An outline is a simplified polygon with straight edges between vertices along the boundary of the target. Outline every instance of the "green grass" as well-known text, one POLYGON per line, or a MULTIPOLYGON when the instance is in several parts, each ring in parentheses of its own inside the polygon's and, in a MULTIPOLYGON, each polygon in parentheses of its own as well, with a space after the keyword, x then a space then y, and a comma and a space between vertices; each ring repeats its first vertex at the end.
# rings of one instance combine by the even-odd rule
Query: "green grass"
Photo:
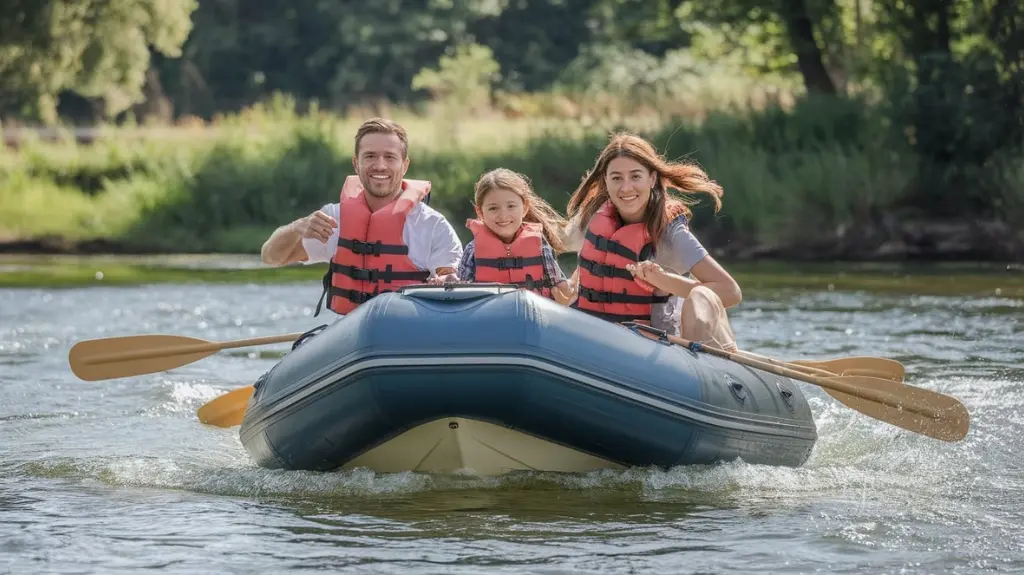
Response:
POLYGON ((0 257, 0 287, 36 287, 69 288, 95 286, 137 286, 149 284, 245 283, 251 282, 266 283, 281 283, 301 281, 319 281, 326 270, 326 266, 292 266, 280 268, 227 269, 223 268, 198 268, 190 266, 156 265, 117 258, 41 257, 0 257))
MULTIPOLYGON (((213 128, 168 130, 159 137, 140 138, 130 129, 113 130, 111 138, 92 146, 34 143, 17 152, 0 151, 0 241, 51 235, 73 240, 111 239, 130 251, 163 253, 256 252, 272 229, 336 199, 340 184, 351 171, 352 140, 357 120, 324 115, 298 116, 288 111, 256 111, 224 119, 213 128)), ((724 208, 717 216, 698 208, 694 226, 698 233, 715 232, 716 237, 779 245, 798 245, 862 221, 867 215, 906 203, 913 189, 917 165, 909 150, 892 144, 882 117, 868 105, 854 100, 810 100, 789 111, 776 108, 710 114, 701 122, 645 117, 625 124, 641 130, 667 157, 696 160, 725 187, 724 208)), ((604 144, 612 124, 598 125, 563 119, 472 119, 461 123, 459 147, 440 143, 430 117, 399 116, 412 136, 410 177, 433 180, 432 206, 444 212, 465 240, 470 236, 462 224, 470 215, 473 184, 482 172, 502 165, 529 175, 537 191, 560 211, 604 144)), ((1024 180, 1019 165, 1007 160, 991 168, 999 187, 996 197, 1008 219, 1024 209, 1024 180)))

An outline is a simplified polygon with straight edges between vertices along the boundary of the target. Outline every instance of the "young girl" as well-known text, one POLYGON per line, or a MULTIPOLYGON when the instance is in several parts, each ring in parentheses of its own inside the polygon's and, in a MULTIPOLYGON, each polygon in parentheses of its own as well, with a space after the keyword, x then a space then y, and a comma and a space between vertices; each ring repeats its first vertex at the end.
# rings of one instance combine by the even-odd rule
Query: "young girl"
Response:
POLYGON ((571 300, 572 291, 554 255, 565 251, 559 232, 565 225, 565 220, 533 191, 526 177, 509 169, 499 168, 483 174, 476 184, 474 202, 477 219, 467 220, 467 226, 473 233, 474 239, 466 245, 457 272, 460 281, 487 283, 491 282, 516 284, 565 305, 571 300))
POLYGON ((636 135, 621 133, 613 136, 569 201, 568 212, 572 222, 567 231, 569 249, 579 252, 578 299, 571 305, 594 315, 616 322, 633 321, 646 323, 692 341, 710 344, 729 351, 738 349, 725 310, 739 303, 742 296, 737 282, 715 260, 689 230, 688 218, 692 216, 687 204, 694 201, 693 194, 707 194, 717 210, 721 204, 722 188, 697 165, 668 161, 661 157, 650 143, 636 135), (670 195, 670 188, 686 194, 689 199, 670 195))

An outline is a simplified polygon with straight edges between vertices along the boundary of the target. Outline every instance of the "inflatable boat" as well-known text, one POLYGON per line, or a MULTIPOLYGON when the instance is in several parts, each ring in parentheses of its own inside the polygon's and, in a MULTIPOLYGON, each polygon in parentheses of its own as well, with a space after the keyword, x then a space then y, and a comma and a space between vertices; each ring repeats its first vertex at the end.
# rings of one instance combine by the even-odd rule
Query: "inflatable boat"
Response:
POLYGON ((517 470, 582 472, 594 469, 702 464, 738 459, 757 464, 798 467, 807 459, 818 435, 806 398, 793 381, 650 336, 651 327, 611 323, 513 286, 489 284, 439 286, 412 286, 377 296, 329 326, 311 332, 258 381, 239 432, 242 444, 260 467, 322 471, 365 467, 380 472, 468 472, 491 476, 517 470))

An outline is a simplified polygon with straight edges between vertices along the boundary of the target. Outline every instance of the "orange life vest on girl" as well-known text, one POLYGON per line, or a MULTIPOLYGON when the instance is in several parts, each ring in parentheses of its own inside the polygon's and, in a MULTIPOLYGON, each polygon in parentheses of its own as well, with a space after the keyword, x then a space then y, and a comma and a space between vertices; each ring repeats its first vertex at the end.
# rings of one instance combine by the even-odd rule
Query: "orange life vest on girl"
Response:
POLYGON ((543 238, 543 229, 540 224, 527 222, 522 224, 511 244, 507 245, 481 221, 477 219, 469 219, 466 225, 474 234, 475 282, 513 283, 550 299, 554 280, 546 274, 542 252, 543 238))
MULTIPOLYGON (((404 243, 403 230, 408 214, 430 192, 431 182, 418 180, 401 180, 402 190, 392 202, 372 213, 365 199, 365 191, 357 175, 347 177, 340 194, 340 215, 338 244, 323 282, 329 309, 343 315, 382 292, 395 291, 404 286, 424 282, 430 275, 429 271, 419 270, 408 257, 408 246, 404 243)), ((323 293, 313 316, 318 315, 323 298, 323 293)))
POLYGON ((652 304, 668 302, 669 296, 657 296, 646 290, 634 281, 634 276, 626 269, 626 265, 648 259, 653 253, 654 245, 650 240, 644 223, 623 225, 612 202, 606 202, 597 212, 588 225, 583 248, 579 251, 579 286, 578 297, 572 306, 581 310, 610 321, 618 322, 635 321, 650 324, 652 304))

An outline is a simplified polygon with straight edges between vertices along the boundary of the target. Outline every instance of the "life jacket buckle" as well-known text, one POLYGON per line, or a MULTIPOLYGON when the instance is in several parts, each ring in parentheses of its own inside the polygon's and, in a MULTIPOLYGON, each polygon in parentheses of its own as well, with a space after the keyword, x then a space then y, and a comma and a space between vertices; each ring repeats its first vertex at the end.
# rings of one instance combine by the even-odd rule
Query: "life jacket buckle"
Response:
POLYGON ((500 270, 515 269, 519 269, 523 267, 523 257, 519 256, 511 257, 499 258, 497 268, 500 270))
POLYGON ((581 288, 579 290, 579 296, 595 303, 609 303, 609 294, 606 292, 597 291, 589 288, 581 288))
POLYGON ((380 256, 382 243, 381 241, 371 242, 365 242, 358 240, 351 240, 352 244, 351 251, 356 254, 363 255, 369 255, 380 256))

